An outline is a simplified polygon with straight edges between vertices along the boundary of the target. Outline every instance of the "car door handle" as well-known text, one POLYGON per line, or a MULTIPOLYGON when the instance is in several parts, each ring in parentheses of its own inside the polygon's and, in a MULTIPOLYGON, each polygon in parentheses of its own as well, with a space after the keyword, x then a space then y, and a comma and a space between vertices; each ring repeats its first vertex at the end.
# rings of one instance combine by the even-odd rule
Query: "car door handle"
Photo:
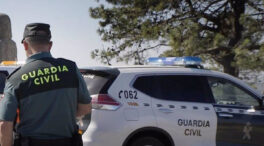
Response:
POLYGON ((219 113, 219 117, 228 118, 233 118, 233 115, 231 114, 223 113, 219 113))
POLYGON ((172 113, 173 113, 173 110, 165 108, 160 108, 159 111, 167 114, 172 113))

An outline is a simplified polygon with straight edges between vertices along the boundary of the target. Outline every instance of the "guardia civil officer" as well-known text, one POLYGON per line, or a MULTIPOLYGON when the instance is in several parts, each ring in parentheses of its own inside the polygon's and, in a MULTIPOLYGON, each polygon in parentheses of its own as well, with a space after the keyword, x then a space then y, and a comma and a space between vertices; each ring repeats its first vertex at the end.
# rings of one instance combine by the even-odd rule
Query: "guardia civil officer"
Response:
POLYGON ((24 46, 27 57, 26 64, 12 74, 8 77, 3 97, 0 102, 0 138, 1 146, 12 146, 12 140, 13 122, 17 118, 15 126, 16 136, 15 145, 26 146, 75 146, 79 144, 82 144, 81 137, 78 133, 78 129, 76 125, 76 116, 82 116, 91 112, 90 97, 85 83, 75 63, 69 60, 61 58, 53 58, 50 53, 51 47, 52 47, 50 27, 48 24, 38 23, 34 23, 26 25, 22 42, 24 46))

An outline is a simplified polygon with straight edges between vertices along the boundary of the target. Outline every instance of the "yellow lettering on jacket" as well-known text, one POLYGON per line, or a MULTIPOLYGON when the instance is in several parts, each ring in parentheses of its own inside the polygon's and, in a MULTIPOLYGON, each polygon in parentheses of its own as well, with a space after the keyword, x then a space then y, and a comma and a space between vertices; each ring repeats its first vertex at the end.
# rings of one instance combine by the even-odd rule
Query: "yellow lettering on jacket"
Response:
POLYGON ((69 70, 67 66, 66 65, 62 65, 60 66, 55 66, 39 69, 26 73, 21 76, 21 79, 24 81, 28 81, 26 80, 32 79, 34 84, 38 86, 41 85, 54 82, 59 82, 61 80, 60 77, 59 78, 61 72, 69 72, 69 70))

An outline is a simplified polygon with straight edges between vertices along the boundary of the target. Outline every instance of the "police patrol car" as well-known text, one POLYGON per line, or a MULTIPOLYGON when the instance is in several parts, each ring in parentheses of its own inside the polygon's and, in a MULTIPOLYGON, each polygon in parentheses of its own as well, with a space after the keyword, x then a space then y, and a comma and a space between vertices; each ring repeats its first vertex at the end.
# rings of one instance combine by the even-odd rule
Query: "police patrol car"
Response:
POLYGON ((17 68, 22 64, 23 64, 22 62, 10 61, 3 61, 2 63, 1 61, 0 68, 0 98, 3 93, 4 88, 5 86, 5 82, 8 75, 9 75, 17 68))
POLYGON ((163 66, 119 67, 108 67, 86 68, 80 69, 83 75, 92 98, 93 112, 92 110, 91 121, 87 116, 79 123, 83 133, 84 146, 188 146, 241 145, 264 145, 263 139, 264 133, 264 111, 262 95, 241 81, 229 75, 214 71, 203 69, 200 64, 201 59, 193 57, 183 57, 181 58, 149 58, 149 64, 177 65, 179 67, 163 66))

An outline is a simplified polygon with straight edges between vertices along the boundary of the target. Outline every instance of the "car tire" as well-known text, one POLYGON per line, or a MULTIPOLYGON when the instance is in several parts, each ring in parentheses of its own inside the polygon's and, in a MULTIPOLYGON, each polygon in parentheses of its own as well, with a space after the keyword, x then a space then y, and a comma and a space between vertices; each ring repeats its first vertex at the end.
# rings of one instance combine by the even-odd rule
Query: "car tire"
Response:
POLYGON ((157 138, 149 136, 145 137, 140 137, 132 141, 130 145, 128 146, 165 146, 165 145, 162 141, 157 138))

